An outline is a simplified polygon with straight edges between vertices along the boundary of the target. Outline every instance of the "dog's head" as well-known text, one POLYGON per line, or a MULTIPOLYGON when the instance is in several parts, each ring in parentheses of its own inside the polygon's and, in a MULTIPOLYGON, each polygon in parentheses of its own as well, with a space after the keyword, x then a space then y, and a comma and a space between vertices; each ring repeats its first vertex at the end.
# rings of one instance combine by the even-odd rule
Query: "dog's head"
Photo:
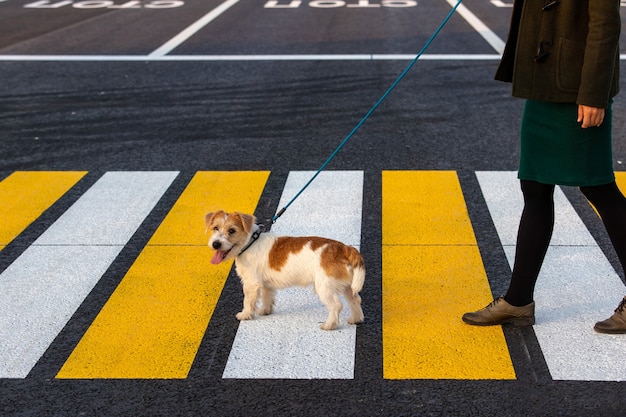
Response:
POLYGON ((227 213, 222 210, 205 214, 206 231, 212 233, 207 244, 216 251, 211 261, 214 264, 218 264, 227 259, 234 259, 243 249, 250 239, 252 234, 256 219, 253 215, 238 213, 239 212, 227 213))

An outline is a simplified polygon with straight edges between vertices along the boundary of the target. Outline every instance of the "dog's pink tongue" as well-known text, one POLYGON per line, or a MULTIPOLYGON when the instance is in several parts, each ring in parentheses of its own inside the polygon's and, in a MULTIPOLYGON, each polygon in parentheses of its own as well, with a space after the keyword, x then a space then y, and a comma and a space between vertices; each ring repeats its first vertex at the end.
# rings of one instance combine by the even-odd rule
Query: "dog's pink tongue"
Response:
POLYGON ((216 265, 220 263, 224 260, 225 254, 225 252, 223 251, 216 251, 211 261, 211 263, 216 265))

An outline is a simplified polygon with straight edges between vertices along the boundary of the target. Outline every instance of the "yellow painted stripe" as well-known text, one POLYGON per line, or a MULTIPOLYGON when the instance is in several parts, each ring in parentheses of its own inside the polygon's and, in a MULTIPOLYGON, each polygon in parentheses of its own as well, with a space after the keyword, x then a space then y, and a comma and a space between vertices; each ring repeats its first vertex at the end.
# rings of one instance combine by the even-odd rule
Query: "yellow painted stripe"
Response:
MULTIPOLYGON (((615 180, 618 187, 622 193, 622 194, 626 195, 626 172, 615 172, 615 180)), ((589 203, 590 205, 594 210, 599 217, 599 214, 596 209, 590 201, 589 203)))
POLYGON ((13 173, 0 183, 0 241, 0 248, 6 246, 83 177, 87 172, 28 172, 21 171, 13 173))
POLYGON ((626 195, 626 172, 620 171, 622 172, 615 172, 616 181, 618 186, 622 192, 622 193, 626 195))
POLYGON ((501 326, 478 328, 464 324, 461 320, 462 313, 475 309, 476 305, 487 304, 493 299, 456 173, 447 171, 384 171, 382 179, 383 217, 382 221, 383 307, 383 370, 385 379, 515 379, 515 374, 501 326))
POLYGON ((57 378, 185 378, 188 374, 233 262, 224 263, 217 266, 211 264, 212 251, 207 246, 208 237, 204 233, 204 216, 207 212, 220 209, 253 213, 268 177, 269 172, 198 172, 192 180, 146 247, 138 258, 59 372, 57 378))

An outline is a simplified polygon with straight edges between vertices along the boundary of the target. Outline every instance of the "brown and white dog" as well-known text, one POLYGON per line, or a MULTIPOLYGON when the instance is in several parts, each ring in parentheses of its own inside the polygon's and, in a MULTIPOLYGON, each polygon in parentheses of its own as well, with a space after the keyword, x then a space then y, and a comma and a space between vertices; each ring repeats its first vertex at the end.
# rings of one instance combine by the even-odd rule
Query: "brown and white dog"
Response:
POLYGON ((253 318, 256 312, 262 315, 272 314, 276 290, 294 286, 307 286, 312 284, 317 295, 328 310, 327 320, 319 327, 324 330, 332 330, 337 328, 339 323, 339 315, 342 308, 340 294, 344 295, 350 307, 351 315, 348 320, 349 325, 363 323, 364 318, 359 293, 364 285, 365 271, 363 258, 356 249, 337 241, 320 237, 300 237, 278 236, 271 233, 261 233, 256 241, 244 250, 251 241, 253 233, 259 229, 254 216, 237 212, 229 213, 219 211, 206 214, 205 219, 207 230, 212 232, 208 244, 216 251, 211 262, 217 264, 228 259, 235 259, 236 271, 242 282, 244 295, 243 310, 235 316, 240 320, 248 320, 253 318), (260 292, 262 304, 257 311, 257 301, 260 292))

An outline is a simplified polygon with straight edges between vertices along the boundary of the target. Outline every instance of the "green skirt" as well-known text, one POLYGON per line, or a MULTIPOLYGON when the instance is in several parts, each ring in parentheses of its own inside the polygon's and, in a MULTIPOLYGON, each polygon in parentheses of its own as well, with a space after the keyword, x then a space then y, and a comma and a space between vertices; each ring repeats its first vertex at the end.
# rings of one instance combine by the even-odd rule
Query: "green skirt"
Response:
POLYGON ((614 181, 612 154, 611 122, 612 118, 611 106, 607 109, 602 126, 583 129, 577 121, 577 105, 569 103, 552 103, 526 100, 521 126, 521 146, 518 178, 525 180, 530 180, 546 184, 553 184, 571 186, 590 186, 607 184, 614 181))

